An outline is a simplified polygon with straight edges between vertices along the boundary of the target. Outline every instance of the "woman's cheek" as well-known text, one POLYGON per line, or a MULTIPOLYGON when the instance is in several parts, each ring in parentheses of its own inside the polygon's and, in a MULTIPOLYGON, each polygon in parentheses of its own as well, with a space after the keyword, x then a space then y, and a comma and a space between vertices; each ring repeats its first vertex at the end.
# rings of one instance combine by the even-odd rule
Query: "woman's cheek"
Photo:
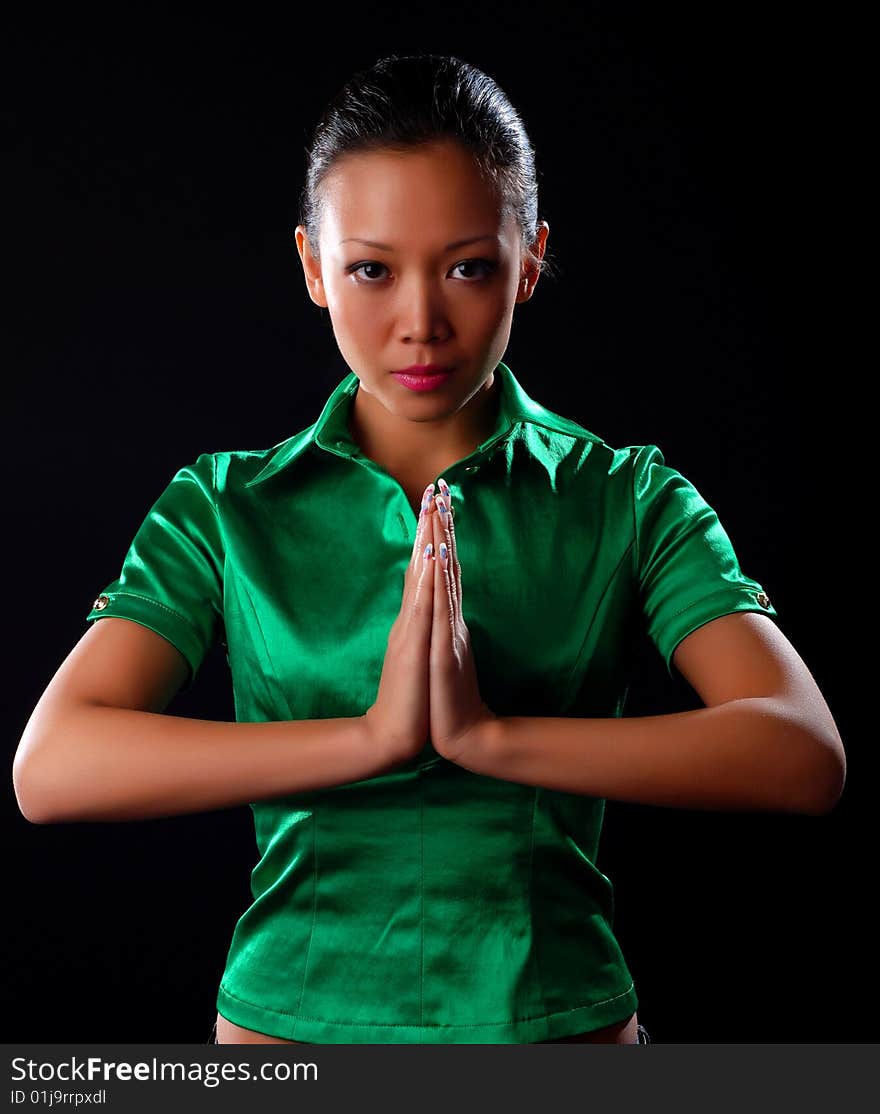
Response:
POLYGON ((359 319, 364 315, 358 312, 358 307, 350 297, 346 297, 338 291, 334 290, 328 301, 328 307, 337 332, 351 333, 357 331, 359 319))
POLYGON ((375 304, 375 300, 361 296, 356 296, 360 291, 348 291, 349 296, 341 298, 339 303, 341 314, 348 328, 359 330, 368 328, 377 315, 378 308, 375 304))
POLYGON ((369 306, 345 304, 337 305, 334 312, 331 308, 331 317, 337 342, 344 355, 349 356, 370 357, 379 343, 381 331, 381 317, 375 312, 370 313, 369 306))

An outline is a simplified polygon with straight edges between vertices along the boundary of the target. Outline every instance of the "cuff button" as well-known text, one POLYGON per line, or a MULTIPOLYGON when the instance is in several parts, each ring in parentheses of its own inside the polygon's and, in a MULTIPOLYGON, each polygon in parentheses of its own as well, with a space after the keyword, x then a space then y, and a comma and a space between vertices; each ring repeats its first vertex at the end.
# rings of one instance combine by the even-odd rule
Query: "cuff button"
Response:
POLYGON ((768 595, 764 592, 761 592, 757 594, 756 598, 761 607, 768 609, 771 607, 771 602, 768 595))
POLYGON ((94 610, 102 610, 110 603, 109 597, 105 594, 100 594, 94 601, 92 606, 94 610))

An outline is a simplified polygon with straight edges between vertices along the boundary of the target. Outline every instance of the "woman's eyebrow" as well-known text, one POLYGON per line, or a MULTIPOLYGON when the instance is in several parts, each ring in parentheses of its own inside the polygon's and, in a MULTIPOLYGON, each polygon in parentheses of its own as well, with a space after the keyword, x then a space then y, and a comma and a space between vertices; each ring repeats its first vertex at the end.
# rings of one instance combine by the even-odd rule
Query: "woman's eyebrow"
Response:
MULTIPOLYGON (((499 238, 496 234, 486 234, 457 241, 447 244, 444 250, 454 250, 467 245, 484 240, 492 240, 497 242, 499 238)), ((360 238, 350 237, 340 241, 340 245, 349 242, 357 242, 379 250, 390 251, 394 250, 391 245, 360 238)))

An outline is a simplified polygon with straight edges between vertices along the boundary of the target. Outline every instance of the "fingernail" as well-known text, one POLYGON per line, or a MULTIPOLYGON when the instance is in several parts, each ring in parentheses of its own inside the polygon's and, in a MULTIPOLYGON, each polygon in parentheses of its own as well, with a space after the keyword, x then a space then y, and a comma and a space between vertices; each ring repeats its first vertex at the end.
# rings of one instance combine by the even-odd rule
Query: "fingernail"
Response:
POLYGON ((445 503, 443 499, 439 494, 433 498, 437 505, 441 515, 445 515, 447 512, 447 508, 445 503))
POLYGON ((424 552, 424 559, 427 560, 432 556, 433 552, 433 543, 429 542, 426 546, 424 552))
POLYGON ((444 478, 440 478, 438 482, 442 493, 445 498, 449 501, 451 500, 451 492, 444 478))
POLYGON ((422 511, 426 511, 430 505, 432 496, 431 494, 435 485, 432 483, 426 487, 423 497, 421 507, 422 511))

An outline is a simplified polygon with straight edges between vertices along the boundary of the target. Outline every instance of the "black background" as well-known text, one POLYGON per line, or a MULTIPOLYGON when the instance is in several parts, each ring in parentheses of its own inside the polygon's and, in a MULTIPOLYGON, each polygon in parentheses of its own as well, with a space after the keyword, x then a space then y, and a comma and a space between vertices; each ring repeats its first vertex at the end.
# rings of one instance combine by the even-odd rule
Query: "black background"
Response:
MULTIPOLYGON (((837 255, 853 216, 849 182, 852 30, 805 23, 797 8, 662 6, 608 5, 577 12, 544 4, 533 8, 386 5, 361 16, 303 11, 293 23, 252 15, 185 25, 142 8, 134 21, 13 28, 5 40, 6 433, 7 751, 9 764, 36 700, 81 634, 94 595, 116 576, 133 533, 174 472, 204 451, 267 447, 314 422, 325 398, 346 372, 327 323, 306 296, 293 239, 308 134, 324 103, 353 71, 392 51, 453 52, 493 74, 520 110, 536 147, 554 270, 517 314, 506 361, 531 395, 616 445, 656 443, 719 512, 746 573, 761 582, 831 707, 848 751, 848 783, 838 808, 824 817, 675 810, 609 800, 599 865, 616 884, 616 930, 640 994, 639 1016, 657 1042, 832 1042, 877 1039, 871 849, 865 822, 870 738, 856 713, 858 653, 871 602, 862 585, 865 540, 853 514, 862 474, 849 428, 856 363, 846 351, 846 280, 837 255)), ((17 809, 10 775, 5 796, 4 1041, 207 1041, 231 930, 249 902, 249 874, 257 855, 248 807, 143 822, 30 825, 17 809)), ((654 714, 700 706, 693 692, 647 647, 627 715, 654 714)), ((225 657, 208 657, 195 688, 169 705, 170 714, 233 720, 225 657)))

